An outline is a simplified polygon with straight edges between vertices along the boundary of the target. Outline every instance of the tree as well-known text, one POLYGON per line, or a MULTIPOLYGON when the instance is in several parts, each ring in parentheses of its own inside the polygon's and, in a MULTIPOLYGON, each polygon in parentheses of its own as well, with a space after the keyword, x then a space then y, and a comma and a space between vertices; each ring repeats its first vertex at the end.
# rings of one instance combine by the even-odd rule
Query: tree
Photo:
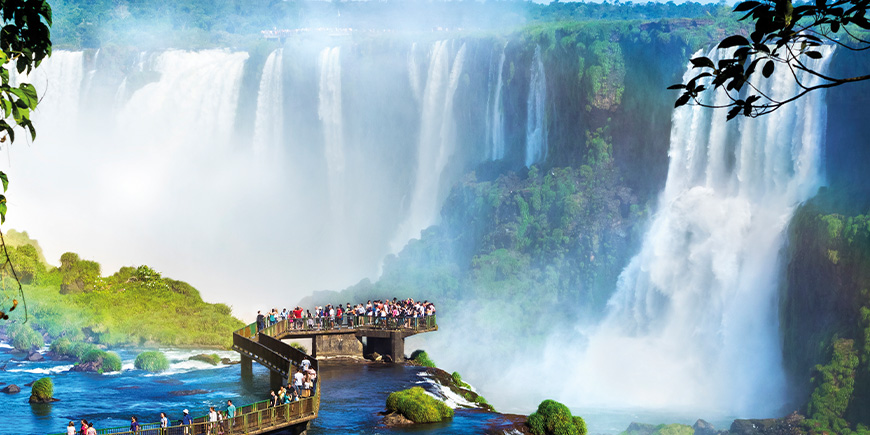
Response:
POLYGON ((813 91, 870 79, 870 75, 840 78, 829 76, 815 68, 810 61, 821 59, 825 55, 818 49, 824 45, 833 45, 840 49, 859 51, 870 49, 870 38, 865 31, 870 30, 870 23, 865 15, 870 0, 817 0, 813 3, 792 4, 791 0, 749 0, 737 4, 733 12, 746 13, 740 20, 755 21, 754 30, 747 36, 737 34, 727 37, 718 44, 722 58, 715 62, 706 56, 691 59, 692 66, 702 71, 686 82, 668 87, 684 91, 675 102, 675 108, 690 103, 710 108, 728 108, 727 120, 737 116, 756 117, 770 113, 800 98, 813 91), (771 77, 776 68, 787 68, 797 85, 795 94, 783 98, 774 96, 764 90, 760 82, 771 77), (701 96, 712 92, 724 92, 729 99, 723 104, 711 103, 701 96))
MULTIPOLYGON (((37 91, 32 84, 24 83, 13 86, 10 79, 10 72, 13 67, 18 74, 27 74, 51 54, 50 29, 52 19, 51 8, 46 0, 0 0, 0 14, 3 26, 0 30, 0 104, 3 116, 0 120, 0 144, 15 142, 15 127, 23 128, 30 133, 31 140, 35 139, 36 131, 30 120, 30 113, 37 107, 38 101, 37 91)), ((19 280, 10 259, 0 231, 0 246, 4 258, 0 270, 9 271, 17 284, 19 294, 23 301, 23 291, 19 280)), ((4 191, 0 196, 0 223, 4 222, 7 209, 5 193, 8 186, 8 176, 0 171, 0 182, 4 191)), ((15 298, 10 302, 8 296, 4 295, 0 302, 0 320, 8 320, 8 313, 17 307, 18 302, 15 298)))

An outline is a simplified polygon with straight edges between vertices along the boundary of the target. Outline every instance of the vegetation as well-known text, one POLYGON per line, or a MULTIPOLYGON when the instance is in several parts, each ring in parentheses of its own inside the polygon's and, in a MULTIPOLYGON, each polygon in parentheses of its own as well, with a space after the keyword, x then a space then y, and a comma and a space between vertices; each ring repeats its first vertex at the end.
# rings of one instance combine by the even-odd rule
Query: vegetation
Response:
POLYGON ((12 339, 12 344, 15 349, 24 352, 35 350, 41 348, 44 344, 43 336, 35 331, 29 324, 16 322, 7 326, 7 333, 12 339))
MULTIPOLYGON (((61 256, 60 267, 55 268, 40 261, 38 243, 18 236, 19 246, 7 248, 16 268, 27 272, 21 275, 29 300, 29 307, 32 317, 27 327, 35 330, 39 333, 18 332, 22 318, 16 317, 15 322, 7 325, 7 333, 11 336, 22 334, 21 345, 41 346, 41 334, 46 334, 50 340, 67 339, 51 349, 57 354, 80 358, 86 350, 79 349, 74 352, 70 347, 77 343, 90 342, 111 346, 159 344, 164 345, 189 345, 229 347, 231 343, 231 332, 244 324, 231 316, 231 308, 224 304, 211 304, 203 301, 198 291, 187 283, 163 277, 149 266, 124 267, 110 276, 100 276, 100 265, 95 262, 81 259, 77 254, 69 252, 61 256)), ((14 292, 0 289, 0 295, 7 296, 14 292)))
POLYGON ((303 345, 297 342, 292 342, 291 341, 290 346, 306 354, 308 354, 308 349, 303 345))
POLYGON ((146 351, 137 355, 134 364, 135 368, 147 371, 154 373, 164 371, 169 368, 169 361, 163 353, 158 351, 146 351))
POLYGON ((551 400, 545 400, 539 404, 537 411, 529 416, 528 423, 533 434, 538 435, 586 435, 587 431, 585 422, 580 416, 572 416, 570 410, 564 405, 558 402, 551 400))
POLYGON ((697 57, 691 60, 695 68, 700 68, 700 73, 686 83, 672 86, 673 89, 682 89, 683 93, 676 102, 676 107, 690 102, 709 108, 729 108, 727 120, 737 116, 756 117, 770 113, 812 91, 870 79, 870 75, 839 78, 826 75, 810 62, 824 57, 818 49, 824 44, 832 44, 843 50, 862 51, 870 48, 867 33, 870 28, 870 22, 865 16, 868 2, 856 0, 823 0, 793 5, 791 0, 751 0, 738 3, 733 12, 745 14, 741 20, 749 19, 755 23, 754 30, 747 36, 736 34, 723 39, 717 47, 721 49, 734 49, 732 54, 716 63, 706 57, 697 57), (775 100, 765 93, 759 81, 771 77, 777 67, 788 69, 797 86, 793 96, 780 100, 775 100), (725 92, 731 100, 722 105, 711 104, 700 98, 701 93, 718 90, 725 92), (800 79, 797 72, 805 72, 809 75, 800 79))
POLYGON ((844 434, 861 433, 870 427, 870 289, 870 213, 852 214, 853 201, 844 201, 833 192, 825 190, 798 210, 789 229, 790 262, 788 266, 786 293, 781 310, 786 368, 792 383, 806 395, 806 419, 802 425, 811 433, 831 433, 844 434))
POLYGON ((221 358, 216 354, 201 354, 195 355, 190 357, 189 360, 201 361, 213 365, 217 365, 221 362, 221 358))
POLYGON ((462 381, 461 375, 457 372, 454 371, 451 375, 452 379, 455 384, 456 385, 461 388, 470 388, 470 385, 462 381))
POLYGON ((410 389, 394 392, 389 395, 387 399, 387 410, 391 412, 397 412, 416 423, 430 423, 439 422, 453 417, 454 411, 443 402, 427 394, 423 388, 419 387, 414 387, 410 389))
POLYGON ((90 348, 80 357, 81 363, 97 362, 97 371, 100 373, 117 371, 121 371, 121 359, 115 352, 107 352, 97 348, 90 348))
POLYGON ((35 381, 32 386, 32 395, 39 401, 45 401, 49 400, 53 398, 53 383, 50 377, 44 377, 35 381))
POLYGON ((422 350, 415 350, 411 355, 411 360, 417 364, 424 367, 429 367, 433 368, 437 367, 435 363, 430 358, 426 352, 422 350))

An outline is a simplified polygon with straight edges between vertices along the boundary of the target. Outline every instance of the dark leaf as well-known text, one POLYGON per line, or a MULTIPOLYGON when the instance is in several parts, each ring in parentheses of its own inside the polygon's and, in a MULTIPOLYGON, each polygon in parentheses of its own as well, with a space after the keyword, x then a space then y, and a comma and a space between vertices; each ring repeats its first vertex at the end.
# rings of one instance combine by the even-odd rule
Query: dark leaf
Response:
POLYGON ((769 78, 772 74, 774 72, 774 68, 775 66, 773 61, 769 60, 765 63, 765 64, 762 70, 762 73, 765 78, 769 78))
POLYGON ((723 49, 738 46, 742 46, 749 45, 749 41, 744 37, 740 35, 732 35, 722 40, 718 46, 719 49, 723 49))
POLYGON ((715 68, 713 61, 706 57, 697 57, 699 58, 694 58, 689 61, 692 63, 694 68, 703 67, 715 68))
POLYGON ((688 93, 686 93, 682 95, 676 100, 674 107, 676 108, 684 105, 689 102, 690 96, 688 93))
POLYGON ((667 87, 668 90, 683 89, 687 88, 686 87, 686 85, 682 84, 677 84, 667 87))
POLYGON ((741 112, 742 108, 740 105, 738 105, 730 109, 727 115, 726 120, 730 120, 734 118, 741 112))
POLYGON ((810 58, 813 59, 820 59, 823 57, 822 54, 816 51, 806 51, 804 54, 810 58))
POLYGON ((0 171, 0 181, 2 181, 3 190, 4 192, 7 190, 8 186, 8 177, 5 173, 5 172, 0 171))

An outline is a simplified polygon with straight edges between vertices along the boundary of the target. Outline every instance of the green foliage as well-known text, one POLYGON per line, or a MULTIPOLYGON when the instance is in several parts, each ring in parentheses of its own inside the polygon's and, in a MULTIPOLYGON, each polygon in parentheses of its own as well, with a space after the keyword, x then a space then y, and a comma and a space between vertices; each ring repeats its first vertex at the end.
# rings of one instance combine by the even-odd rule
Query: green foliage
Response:
POLYGON ((538 407, 537 411, 529 416, 528 423, 533 434, 538 435, 586 435, 587 429, 584 420, 580 417, 572 416, 570 410, 564 405, 558 402, 548 399, 541 402, 538 407))
POLYGON ((453 417, 454 411, 443 402, 427 394, 423 388, 419 387, 414 387, 410 389, 394 392, 389 395, 386 402, 388 411, 393 412, 397 412, 416 423, 430 423, 439 422, 453 417))
POLYGON ((12 345, 17 350, 25 352, 41 348, 44 344, 43 336, 35 331, 29 324, 21 323, 13 323, 7 327, 7 333, 12 339, 12 345))
POLYGON ((116 371, 120 371, 121 367, 121 358, 115 353, 102 350, 95 347, 86 347, 87 350, 83 349, 84 353, 80 358, 82 363, 93 362, 98 362, 99 366, 98 370, 100 373, 116 371))
POLYGON ((35 381, 32 386, 32 396, 34 396, 40 400, 47 400, 53 398, 53 383, 50 377, 44 377, 35 381))
POLYGON ((79 259, 78 255, 74 253, 68 252, 61 256, 61 265, 60 269, 62 278, 60 289, 60 294, 76 293, 94 290, 97 281, 100 277, 100 266, 97 262, 79 259))
POLYGON ((221 362, 221 358, 216 354, 198 354, 200 355, 195 355, 188 358, 191 360, 201 361, 213 365, 217 365, 221 362))
POLYGON ((308 349, 303 345, 297 342, 292 342, 291 341, 290 346, 306 354, 308 354, 308 349))
POLYGON ((435 363, 430 358, 426 352, 422 350, 415 350, 411 356, 411 360, 420 365, 426 367, 432 367, 432 368, 436 367, 435 363))
POLYGON ((169 368, 169 361, 163 353, 158 351, 146 351, 137 355, 134 364, 135 368, 147 371, 154 373, 164 371, 169 368))
POLYGON ((815 387, 807 407, 807 412, 810 418, 803 423, 811 430, 820 432, 829 431, 840 434, 851 433, 849 424, 844 418, 854 391, 855 381, 855 373, 859 360, 853 340, 839 339, 833 342, 831 363, 823 366, 819 364, 816 368, 817 373, 813 380, 815 387))
POLYGON ((451 375, 452 378, 454 383, 459 387, 464 388, 470 388, 470 385, 462 381, 461 375, 457 372, 453 372, 451 375))

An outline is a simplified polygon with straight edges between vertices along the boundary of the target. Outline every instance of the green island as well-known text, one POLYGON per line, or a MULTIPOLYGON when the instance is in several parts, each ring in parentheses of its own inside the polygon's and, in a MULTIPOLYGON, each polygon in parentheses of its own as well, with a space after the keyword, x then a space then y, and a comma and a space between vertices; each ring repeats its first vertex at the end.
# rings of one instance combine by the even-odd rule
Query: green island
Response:
MULTIPOLYGON (((148 266, 124 267, 109 276, 103 276, 98 262, 82 259, 72 251, 63 254, 57 267, 48 264, 37 241, 30 239, 26 233, 9 230, 6 236, 9 254, 24 288, 27 317, 25 324, 23 312, 10 321, 0 324, 0 333, 10 338, 15 349, 26 352, 37 349, 48 343, 54 354, 83 362, 100 361, 100 371, 118 371, 121 363, 116 354, 100 350, 100 346, 191 346, 225 348, 230 347, 232 331, 244 325, 241 321, 233 317, 229 305, 205 303, 196 289, 187 283, 164 277, 148 266)), ((17 297, 11 284, 7 282, 2 296, 17 297)))

